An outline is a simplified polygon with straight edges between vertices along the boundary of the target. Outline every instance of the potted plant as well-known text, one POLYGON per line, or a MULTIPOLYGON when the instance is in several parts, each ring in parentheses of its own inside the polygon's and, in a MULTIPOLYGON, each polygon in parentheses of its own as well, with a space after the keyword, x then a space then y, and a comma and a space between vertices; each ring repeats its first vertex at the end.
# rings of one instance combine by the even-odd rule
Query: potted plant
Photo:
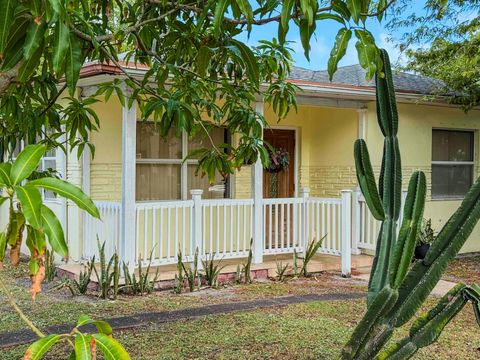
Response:
POLYGON ((269 151, 269 161, 270 159, 269 165, 267 170, 272 173, 277 173, 287 168, 289 164, 289 155, 288 151, 282 148, 278 148, 280 149, 274 149, 271 151, 269 151))
POLYGON ((423 219, 421 227, 419 232, 417 236, 417 241, 414 254, 415 259, 419 260, 424 259, 435 237, 435 233, 431 226, 431 219, 423 219))

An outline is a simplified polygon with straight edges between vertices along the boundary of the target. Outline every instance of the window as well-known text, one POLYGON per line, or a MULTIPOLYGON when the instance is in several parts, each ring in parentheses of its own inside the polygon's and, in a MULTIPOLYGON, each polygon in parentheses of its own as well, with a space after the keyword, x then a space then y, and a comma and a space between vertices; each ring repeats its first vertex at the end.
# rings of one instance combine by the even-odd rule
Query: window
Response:
POLYGON ((462 198, 471 186, 473 181, 474 171, 474 131, 446 130, 440 130, 434 129, 432 135, 432 198, 462 198))
MULTIPOLYGON (((191 159, 182 161, 192 150, 200 148, 207 148, 211 146, 209 139, 205 139, 198 136, 190 140, 184 132, 181 137, 176 137, 175 130, 171 129, 166 139, 160 136, 158 126, 150 122, 137 122, 136 181, 136 200, 141 201, 189 199, 190 189, 203 189, 203 198, 222 198, 226 196, 228 190, 223 178, 217 173, 214 186, 210 185, 207 177, 202 177, 194 173, 199 160, 191 159)), ((214 143, 219 144, 227 142, 227 134, 224 128, 213 128, 209 133, 214 143)))

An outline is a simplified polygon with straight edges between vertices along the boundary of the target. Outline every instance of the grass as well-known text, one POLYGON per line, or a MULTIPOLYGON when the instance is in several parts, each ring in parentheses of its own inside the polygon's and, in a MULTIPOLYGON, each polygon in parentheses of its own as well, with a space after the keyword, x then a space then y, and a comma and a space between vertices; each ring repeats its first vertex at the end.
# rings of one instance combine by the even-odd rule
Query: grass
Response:
POLYGON ((444 279, 453 281, 457 282, 461 281, 469 284, 475 282, 480 285, 480 254, 475 256, 464 256, 454 259, 449 265, 446 272, 445 271, 444 279))
MULTIPOLYGON (((338 357, 340 349, 361 317, 365 308, 364 300, 344 301, 314 302, 206 317, 124 331, 115 333, 115 337, 128 349, 135 360, 172 359, 334 359, 338 357)), ((20 305, 35 322, 41 327, 58 323, 75 322, 80 314, 85 313, 100 319, 146 311, 170 310, 226 302, 249 300, 296 294, 365 291, 365 285, 359 282, 325 274, 315 278, 292 280, 285 282, 258 282, 251 285, 232 286, 218 290, 212 289, 179 295, 168 292, 161 292, 142 297, 130 297, 122 296, 116 301, 100 300, 91 295, 72 298, 66 290, 48 290, 50 284, 33 304, 26 290, 29 284, 24 263, 19 270, 7 269, 0 273, 3 279, 8 278, 8 283, 20 305)), ((480 333, 469 304, 447 327, 437 343, 419 352, 415 359, 480 359, 480 333)), ((0 295, 0 332, 9 331, 25 327, 0 295)), ((1 359, 10 360, 21 358, 27 346, 20 346, 12 349, 2 350, 1 359)), ((46 359, 66 359, 65 349, 59 348, 46 359)), ((397 339, 406 334, 408 327, 403 327, 397 335, 397 339)), ((428 309, 437 301, 433 298, 428 301, 428 309)))

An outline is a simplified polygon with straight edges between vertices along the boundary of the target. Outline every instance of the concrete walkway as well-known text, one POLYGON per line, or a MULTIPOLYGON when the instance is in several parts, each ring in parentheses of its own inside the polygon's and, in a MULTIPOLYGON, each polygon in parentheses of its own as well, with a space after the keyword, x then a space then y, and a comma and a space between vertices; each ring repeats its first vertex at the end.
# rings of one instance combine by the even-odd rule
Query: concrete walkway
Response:
MULTIPOLYGON (((109 322, 114 331, 130 329, 146 326, 152 324, 162 324, 182 320, 191 319, 203 316, 225 314, 240 311, 244 311, 304 303, 315 301, 335 301, 361 299, 365 297, 365 293, 361 292, 354 293, 311 294, 295 296, 288 296, 239 302, 233 302, 173 311, 153 312, 147 312, 126 316, 107 319, 101 319, 109 322)), ((39 339, 29 328, 24 330, 2 333, 0 335, 0 348, 6 348, 31 343, 39 339)), ((59 324, 41 330, 46 334, 56 334, 67 333, 71 331, 75 324, 59 324)), ((91 325, 85 325, 82 330, 92 333, 96 332, 96 328, 91 325)))
MULTIPOLYGON (((441 297, 445 295, 448 291, 454 287, 457 283, 449 281, 444 280, 440 280, 430 294, 436 297, 441 297)), ((368 284, 370 274, 361 274, 359 275, 353 275, 352 278, 362 280, 367 282, 368 284)))

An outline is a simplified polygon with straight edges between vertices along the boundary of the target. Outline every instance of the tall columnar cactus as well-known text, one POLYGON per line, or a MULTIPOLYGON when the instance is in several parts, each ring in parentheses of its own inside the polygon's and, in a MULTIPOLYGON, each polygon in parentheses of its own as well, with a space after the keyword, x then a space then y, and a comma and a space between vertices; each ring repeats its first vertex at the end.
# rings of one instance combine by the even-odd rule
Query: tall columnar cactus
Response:
POLYGON ((367 310, 342 352, 342 359, 408 359, 420 348, 428 345, 436 340, 445 326, 464 306, 468 301, 472 302, 477 320, 480 325, 480 287, 474 284, 470 287, 463 284, 458 285, 440 300, 437 306, 417 319, 413 325, 408 336, 393 347, 384 350, 385 345, 391 337, 395 329, 405 324, 416 312, 426 299, 449 263, 457 254, 480 218, 480 180, 475 183, 465 197, 459 209, 454 213, 434 240, 426 257, 410 268, 417 236, 423 215, 426 193, 426 181, 424 173, 420 171, 414 172, 411 177, 404 206, 402 222, 397 236, 397 224, 400 212, 402 179, 400 154, 397 136, 398 126, 398 116, 391 70, 388 54, 385 50, 380 50, 383 63, 383 73, 376 76, 376 94, 378 123, 384 137, 383 156, 378 188, 373 172, 366 144, 361 138, 357 140, 354 147, 354 154, 358 181, 366 202, 373 216, 382 223, 377 242, 376 252, 369 283, 367 303, 367 310))

